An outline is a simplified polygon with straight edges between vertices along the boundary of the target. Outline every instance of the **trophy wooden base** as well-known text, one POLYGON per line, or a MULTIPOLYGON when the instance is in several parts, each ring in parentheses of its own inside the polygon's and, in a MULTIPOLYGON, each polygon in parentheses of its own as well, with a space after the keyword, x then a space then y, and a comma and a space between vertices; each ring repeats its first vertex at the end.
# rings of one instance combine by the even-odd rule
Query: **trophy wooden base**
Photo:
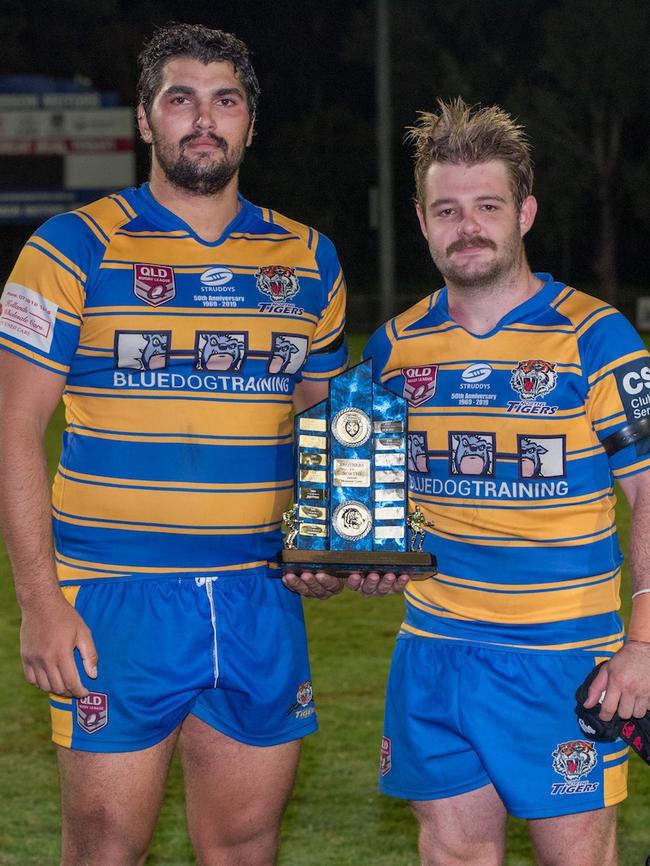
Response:
POLYGON ((406 552, 360 550, 335 550, 291 549, 285 548, 282 552, 283 571, 298 573, 302 571, 323 571, 344 579, 351 573, 372 571, 382 573, 392 572, 397 574, 408 573, 413 580, 425 580, 437 574, 437 562, 435 556, 427 552, 410 551, 406 552))

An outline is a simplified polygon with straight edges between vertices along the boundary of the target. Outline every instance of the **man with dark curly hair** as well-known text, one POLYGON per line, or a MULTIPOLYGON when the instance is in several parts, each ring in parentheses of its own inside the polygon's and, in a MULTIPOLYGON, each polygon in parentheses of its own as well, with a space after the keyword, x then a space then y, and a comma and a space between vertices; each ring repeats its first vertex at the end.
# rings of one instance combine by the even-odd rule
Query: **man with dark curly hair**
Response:
MULTIPOLYGON (((135 866, 144 862, 160 807, 171 755, 177 747, 182 762, 190 834, 199 864, 266 866, 275 862, 279 824, 293 784, 302 737, 317 729, 300 596, 279 580, 280 524, 292 492, 292 413, 326 398, 329 379, 346 367, 344 279, 332 243, 317 231, 245 200, 238 192, 239 167, 252 140, 259 89, 246 46, 233 35, 198 25, 173 24, 157 32, 140 55, 138 123, 142 139, 151 146, 151 180, 138 189, 127 189, 46 222, 25 245, 3 294, 0 314, 0 436, 3 459, 0 512, 22 614, 22 656, 27 681, 50 693, 53 739, 58 747, 62 794, 63 866, 135 866), (67 427, 50 510, 42 434, 62 395, 66 405, 67 427)), ((341 587, 339 580, 323 575, 306 594, 325 595, 341 587)))

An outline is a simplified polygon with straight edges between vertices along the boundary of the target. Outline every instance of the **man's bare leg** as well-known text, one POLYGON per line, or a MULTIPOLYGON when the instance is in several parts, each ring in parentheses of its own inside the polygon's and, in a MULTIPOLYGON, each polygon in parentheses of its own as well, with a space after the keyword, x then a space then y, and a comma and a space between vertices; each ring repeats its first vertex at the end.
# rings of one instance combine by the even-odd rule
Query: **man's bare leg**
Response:
POLYGON ((139 751, 120 753, 95 753, 59 748, 58 753, 62 806, 62 851, 61 866, 141 866, 145 859, 161 804, 171 756, 177 737, 175 732, 162 742, 150 748, 139 751))
POLYGON ((527 822, 539 866, 617 866, 618 860, 616 849, 616 807, 612 806, 599 810, 552 818, 531 820, 527 822))
POLYGON ((199 866, 272 866, 276 861, 280 822, 292 789, 298 764, 300 741, 266 747, 250 746, 231 739, 190 714, 183 723, 178 741, 185 782, 189 830, 199 866))
POLYGON ((501 866, 504 858, 507 813, 500 798, 491 784, 477 790, 445 799, 424 801, 413 801, 411 805, 420 825, 419 848, 422 866, 501 866))

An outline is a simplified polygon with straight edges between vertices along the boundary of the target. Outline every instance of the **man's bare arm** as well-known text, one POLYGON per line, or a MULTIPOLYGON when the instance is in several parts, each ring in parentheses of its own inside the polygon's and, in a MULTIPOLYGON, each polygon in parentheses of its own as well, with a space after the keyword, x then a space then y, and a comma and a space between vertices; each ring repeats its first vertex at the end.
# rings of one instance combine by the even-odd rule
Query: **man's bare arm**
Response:
POLYGON ((64 378, 7 352, 0 351, 0 451, 2 458, 0 476, 0 524, 12 567, 17 597, 22 612, 21 651, 26 680, 44 690, 66 696, 82 697, 88 693, 82 684, 74 661, 73 650, 79 648, 87 675, 96 676, 97 656, 90 631, 74 608, 66 601, 57 582, 52 541, 49 479, 43 444, 47 424, 61 397, 65 382, 64 378))
POLYGON ((616 711, 621 718, 643 717, 650 707, 650 592, 642 592, 650 589, 650 535, 647 530, 650 525, 650 472, 646 471, 622 480, 621 485, 630 505, 632 517, 630 526, 629 555, 632 578, 633 609, 629 626, 627 642, 600 671, 590 687, 586 706, 591 707, 600 701, 601 694, 605 692, 600 715, 604 720, 610 720, 616 711))

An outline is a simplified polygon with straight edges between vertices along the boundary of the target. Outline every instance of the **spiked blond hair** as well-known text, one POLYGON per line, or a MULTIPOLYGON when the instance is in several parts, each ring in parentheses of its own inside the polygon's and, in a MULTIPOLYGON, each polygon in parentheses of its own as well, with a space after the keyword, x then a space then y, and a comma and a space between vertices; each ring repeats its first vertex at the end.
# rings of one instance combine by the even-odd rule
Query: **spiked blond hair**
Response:
POLYGON ((414 146, 414 168, 416 192, 416 200, 422 208, 425 203, 425 179, 428 168, 434 163, 475 164, 497 159, 505 162, 516 207, 519 211, 524 200, 531 194, 533 182, 533 170, 528 139, 522 126, 517 124, 510 115, 497 106, 482 108, 469 106, 459 97, 447 103, 438 99, 439 113, 420 112, 418 122, 407 130, 406 140, 414 146))

